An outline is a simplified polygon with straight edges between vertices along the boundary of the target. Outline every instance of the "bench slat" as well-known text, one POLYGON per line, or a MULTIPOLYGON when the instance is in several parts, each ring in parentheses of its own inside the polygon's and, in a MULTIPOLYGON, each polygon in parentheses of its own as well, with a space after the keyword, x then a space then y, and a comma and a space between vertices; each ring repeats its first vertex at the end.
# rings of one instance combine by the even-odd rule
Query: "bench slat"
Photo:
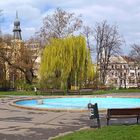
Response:
POLYGON ((138 117, 138 115, 112 115, 108 118, 134 118, 138 117))

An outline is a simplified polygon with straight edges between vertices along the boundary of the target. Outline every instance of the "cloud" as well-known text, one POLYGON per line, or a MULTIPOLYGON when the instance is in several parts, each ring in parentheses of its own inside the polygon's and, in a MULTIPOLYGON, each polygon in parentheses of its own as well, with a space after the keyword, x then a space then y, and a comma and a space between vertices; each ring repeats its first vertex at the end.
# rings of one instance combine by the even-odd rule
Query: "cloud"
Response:
MULTIPOLYGON (((126 41, 127 48, 129 44, 140 42, 139 40, 140 30, 139 26, 140 24, 140 1, 138 0, 124 0, 126 1, 118 0, 104 0, 106 1, 100 0, 68 0, 70 1, 62 0, 9 0, 0 0, 0 6, 2 10, 3 8, 3 14, 4 20, 1 24, 2 31, 5 33, 12 33, 13 23, 13 22, 15 18, 15 13, 17 9, 19 13, 19 18, 21 22, 21 26, 22 30, 23 38, 27 39, 28 38, 36 32, 41 27, 42 23, 42 19, 47 15, 53 13, 54 10, 58 7, 60 7, 67 11, 76 13, 77 15, 81 14, 83 15, 82 17, 85 23, 93 27, 94 27, 95 23, 103 20, 107 20, 109 24, 117 24, 119 28, 120 33, 123 35, 126 41)), ((124 51, 129 49, 126 49, 124 46, 124 51)))

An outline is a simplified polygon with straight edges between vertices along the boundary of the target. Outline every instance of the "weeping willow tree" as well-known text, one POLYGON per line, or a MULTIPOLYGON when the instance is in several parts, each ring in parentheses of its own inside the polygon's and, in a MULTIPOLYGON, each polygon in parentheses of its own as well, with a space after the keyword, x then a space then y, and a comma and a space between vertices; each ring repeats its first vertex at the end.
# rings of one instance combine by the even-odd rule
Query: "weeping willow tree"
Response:
POLYGON ((48 45, 45 48, 42 55, 40 70, 40 83, 46 86, 46 88, 49 84, 51 86, 48 88, 53 88, 70 89, 72 84, 73 85, 78 86, 84 84, 84 82, 88 79, 93 78, 94 74, 94 70, 93 65, 91 59, 90 53, 87 47, 86 46, 86 42, 84 37, 80 36, 77 37, 73 36, 63 39, 52 39, 48 45))

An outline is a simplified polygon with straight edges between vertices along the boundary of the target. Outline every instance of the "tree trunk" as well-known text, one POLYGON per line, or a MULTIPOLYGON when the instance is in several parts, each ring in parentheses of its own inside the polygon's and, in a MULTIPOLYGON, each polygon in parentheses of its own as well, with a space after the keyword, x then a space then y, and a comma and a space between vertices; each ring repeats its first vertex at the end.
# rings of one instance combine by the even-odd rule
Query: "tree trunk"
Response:
POLYGON ((67 80, 67 91, 71 89, 71 71, 70 73, 67 80))
POLYGON ((31 85, 32 83, 33 77, 34 77, 32 69, 27 69, 29 70, 25 70, 27 71, 23 74, 25 74, 26 83, 31 85))

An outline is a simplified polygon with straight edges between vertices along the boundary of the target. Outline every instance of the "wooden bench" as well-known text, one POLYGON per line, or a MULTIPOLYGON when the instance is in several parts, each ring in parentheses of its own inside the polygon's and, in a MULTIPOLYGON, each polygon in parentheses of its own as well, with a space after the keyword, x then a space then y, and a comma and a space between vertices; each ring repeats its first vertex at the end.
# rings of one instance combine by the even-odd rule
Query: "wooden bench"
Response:
POLYGON ((53 95, 59 93, 64 95, 65 91, 64 93, 64 90, 58 89, 41 89, 40 91, 42 94, 43 92, 45 96, 45 93, 50 93, 50 95, 53 95))
POLYGON ((75 95, 79 94, 80 96, 80 90, 69 90, 66 92, 70 95, 72 95, 77 94, 75 95))
POLYGON ((113 118, 136 118, 137 120, 137 124, 140 117, 140 108, 115 108, 113 109, 108 109, 107 112, 107 125, 109 125, 109 120, 113 118))

